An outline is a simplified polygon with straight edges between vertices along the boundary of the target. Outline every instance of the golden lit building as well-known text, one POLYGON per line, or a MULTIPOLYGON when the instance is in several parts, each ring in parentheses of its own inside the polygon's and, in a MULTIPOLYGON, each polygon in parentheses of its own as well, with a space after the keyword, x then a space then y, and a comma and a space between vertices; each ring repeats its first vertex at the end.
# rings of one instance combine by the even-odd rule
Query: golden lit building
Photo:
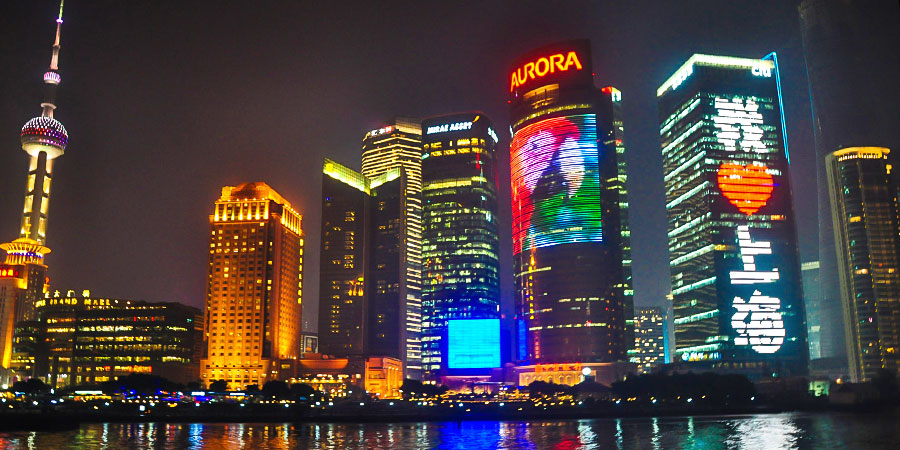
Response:
POLYGON ((898 215, 897 190, 891 179, 891 166, 888 162, 889 149, 878 147, 851 147, 836 151, 826 156, 825 161, 829 188, 841 294, 850 377, 852 381, 869 381, 883 369, 900 375, 900 242, 898 238, 898 215))
POLYGON ((201 362, 201 378, 204 383, 226 379, 230 389, 239 389, 249 385, 261 385, 270 380, 282 380, 291 377, 300 353, 301 329, 303 238, 300 216, 283 197, 265 183, 258 182, 224 187, 211 216, 208 283, 204 343, 205 350, 201 362))

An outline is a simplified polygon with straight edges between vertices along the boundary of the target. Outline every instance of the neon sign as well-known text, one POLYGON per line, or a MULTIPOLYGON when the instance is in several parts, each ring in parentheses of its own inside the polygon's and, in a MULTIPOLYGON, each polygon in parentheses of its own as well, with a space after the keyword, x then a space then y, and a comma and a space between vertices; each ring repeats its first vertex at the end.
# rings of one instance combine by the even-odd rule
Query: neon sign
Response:
POLYGON ((19 275, 17 271, 13 269, 0 269, 0 277, 18 277, 19 275))
POLYGON ((514 92, 515 88, 524 84, 530 80, 534 80, 556 72, 564 72, 569 70, 574 67, 575 70, 582 70, 583 66, 575 51, 570 51, 565 54, 559 53, 537 59, 526 63, 511 74, 511 83, 510 92, 514 92))
POLYGON ((459 122, 441 125, 429 126, 426 131, 426 134, 442 133, 443 132, 468 130, 472 128, 473 122, 469 121, 464 122, 459 122))

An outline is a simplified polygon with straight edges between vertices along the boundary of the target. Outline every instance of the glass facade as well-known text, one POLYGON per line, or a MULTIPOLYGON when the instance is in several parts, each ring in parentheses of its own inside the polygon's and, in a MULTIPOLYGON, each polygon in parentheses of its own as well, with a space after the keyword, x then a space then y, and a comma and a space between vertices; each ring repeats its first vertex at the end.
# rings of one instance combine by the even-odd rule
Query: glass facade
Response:
POLYGON ((778 74, 774 54, 762 60, 697 54, 693 56, 658 89, 662 152, 663 156, 675 330, 675 362, 769 374, 803 374, 807 371, 808 354, 799 262, 778 74))
MULTIPOLYGON (((436 376, 438 371, 449 368, 444 339, 448 333, 447 322, 452 319, 497 319, 500 315, 499 268, 499 243, 497 217, 497 173, 495 150, 497 137, 488 118, 481 113, 470 112, 428 118, 422 122, 423 136, 422 168, 424 185, 423 279, 422 295, 423 305, 423 367, 429 376, 436 376)), ((492 352, 499 356, 499 344, 492 352)))
POLYGON ((897 189, 891 179, 891 166, 888 162, 889 149, 876 147, 853 147, 836 151, 826 157, 826 163, 838 264, 850 376, 852 381, 870 381, 882 368, 896 374, 900 371, 900 247, 898 221, 897 189))
POLYGON ((323 169, 323 211, 320 282, 319 345, 321 353, 344 358, 369 356, 395 358, 405 365, 408 354, 408 285, 404 282, 407 278, 408 192, 406 173, 402 167, 396 167, 371 178, 326 158, 323 169))
POLYGON ((422 351, 421 334, 422 232, 422 134, 420 120, 398 117, 390 124, 367 133, 364 137, 362 147, 362 174, 370 179, 374 179, 392 170, 400 169, 405 179, 403 189, 405 215, 402 240, 404 244, 403 253, 404 274, 399 282, 400 289, 405 299, 405 322, 406 355, 403 359, 405 363, 406 376, 417 379, 421 377, 421 357, 422 351))
POLYGON ((628 349, 633 346, 630 238, 621 110, 621 92, 612 87, 596 89, 593 82, 589 41, 583 40, 559 43, 538 49, 523 56, 513 64, 509 99, 513 136, 510 147, 515 291, 520 341, 516 351, 520 363, 577 363, 626 361, 628 349))

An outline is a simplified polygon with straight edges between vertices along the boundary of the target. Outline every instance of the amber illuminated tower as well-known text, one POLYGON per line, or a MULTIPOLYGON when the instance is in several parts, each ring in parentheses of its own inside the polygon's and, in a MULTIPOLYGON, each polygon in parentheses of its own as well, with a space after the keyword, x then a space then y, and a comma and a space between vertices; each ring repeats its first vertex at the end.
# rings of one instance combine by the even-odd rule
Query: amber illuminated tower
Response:
POLYGON ((292 374, 294 362, 300 355, 303 236, 300 216, 283 197, 265 183, 257 182, 224 187, 211 215, 208 283, 203 356, 201 363, 201 378, 206 384, 216 380, 227 380, 230 390, 256 384, 260 386, 267 381, 289 378, 292 374))
POLYGON ((869 381, 884 369, 896 374, 900 373, 900 243, 898 239, 898 219, 897 190, 891 180, 891 166, 888 162, 889 149, 880 147, 851 147, 836 151, 825 157, 831 204, 838 273, 841 290, 839 294, 843 308, 844 325, 850 377, 852 381, 869 381))
POLYGON ((46 289, 46 266, 43 258, 51 250, 45 246, 53 160, 64 153, 68 137, 64 126, 53 117, 56 106, 56 89, 61 80, 58 69, 63 3, 61 1, 56 25, 56 32, 49 69, 43 76, 45 92, 41 115, 30 120, 23 126, 21 133, 22 149, 30 156, 24 205, 18 239, 0 246, 6 253, 6 261, 0 265, 0 379, 4 379, 6 370, 10 368, 14 323, 23 320, 33 320, 34 302, 38 300, 46 289))

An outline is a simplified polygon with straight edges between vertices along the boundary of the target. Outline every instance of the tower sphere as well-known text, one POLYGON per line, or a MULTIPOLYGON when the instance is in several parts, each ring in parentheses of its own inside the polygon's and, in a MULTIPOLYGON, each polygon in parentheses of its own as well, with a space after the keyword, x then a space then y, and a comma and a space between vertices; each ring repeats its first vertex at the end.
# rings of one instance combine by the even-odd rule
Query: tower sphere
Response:
POLYGON ((33 156, 37 156, 42 150, 48 154, 48 159, 53 159, 63 154, 68 140, 68 135, 63 125, 58 121, 51 117, 41 116, 29 120, 23 127, 21 133, 21 141, 23 150, 33 156))

